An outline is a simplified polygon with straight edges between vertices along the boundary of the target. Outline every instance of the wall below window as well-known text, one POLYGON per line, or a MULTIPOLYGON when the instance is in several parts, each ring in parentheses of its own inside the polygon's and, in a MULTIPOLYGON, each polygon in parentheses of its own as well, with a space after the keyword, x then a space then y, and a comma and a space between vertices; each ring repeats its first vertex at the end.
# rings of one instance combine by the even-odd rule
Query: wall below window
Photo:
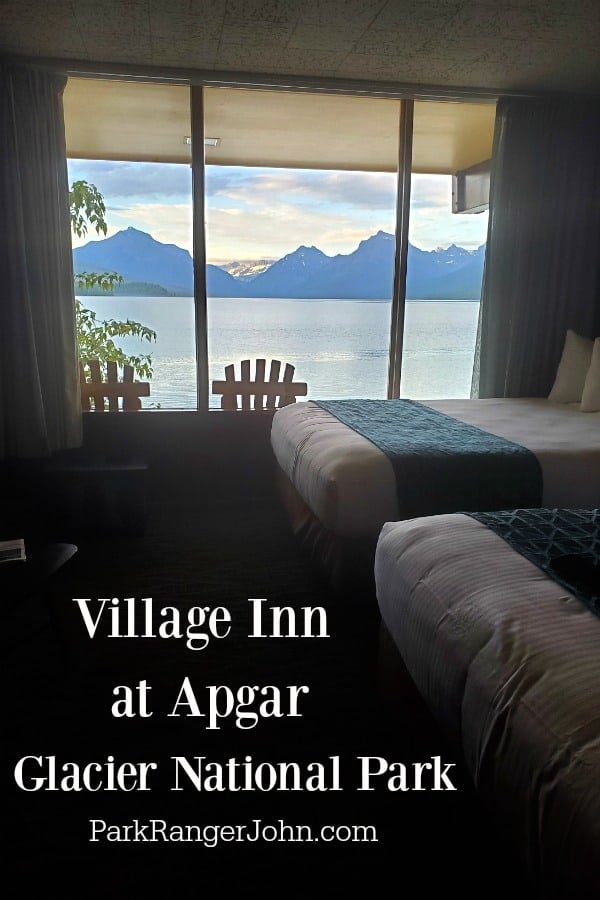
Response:
POLYGON ((271 415, 246 412, 211 411, 207 413, 158 411, 145 413, 102 415, 91 414, 84 416, 84 451, 87 455, 141 460, 148 464, 148 490, 150 501, 184 504, 198 501, 257 497, 274 492, 274 462, 270 444, 271 415))
POLYGON ((77 536, 75 532, 96 527, 102 531, 143 524, 144 513, 155 516, 163 508, 170 514, 185 508, 259 499, 275 494, 275 463, 270 446, 271 415, 240 412, 214 411, 206 413, 156 411, 150 413, 84 414, 84 443, 81 449, 65 452, 49 460, 32 460, 0 465, 0 539, 27 536, 67 540, 77 536), (132 463, 147 467, 143 472, 132 463))

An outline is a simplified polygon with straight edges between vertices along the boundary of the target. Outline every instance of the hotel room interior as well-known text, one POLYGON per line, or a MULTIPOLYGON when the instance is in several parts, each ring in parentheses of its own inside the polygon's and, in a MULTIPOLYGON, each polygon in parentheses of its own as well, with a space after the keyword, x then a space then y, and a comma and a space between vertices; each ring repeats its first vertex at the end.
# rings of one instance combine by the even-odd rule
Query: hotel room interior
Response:
POLYGON ((107 0, 4 0, 0 5, 1 116, 0 540, 24 539, 27 561, 0 563, 3 617, 3 768, 8 857, 18 897, 34 897, 40 877, 49 896, 198 897, 212 888, 229 896, 359 896, 391 883, 396 891, 479 896, 584 897, 600 896, 600 726, 598 584, 599 527, 593 511, 600 503, 600 11, 591 0, 107 0), (387 400, 400 397, 411 173, 453 174, 457 211, 490 209, 472 399, 440 399, 428 406, 497 441, 472 468, 429 470, 414 453, 404 477, 358 424, 355 431, 306 394, 280 409, 218 408, 211 393, 207 331, 205 164, 398 173, 387 400), (179 409, 81 410, 66 158, 180 163, 192 169, 196 409, 179 409), (378 842, 224 842, 213 849, 193 843, 89 841, 90 818, 121 825, 156 818, 180 824, 292 823, 376 826, 378 842), (155 608, 225 607, 231 614, 231 632, 194 653, 184 640, 90 637, 78 598, 120 598, 118 627, 127 630, 124 598, 152 598, 155 608), (173 757, 306 764, 340 758, 343 791, 171 791, 173 757), (266 717, 253 728, 168 714, 187 676, 202 707, 206 685, 308 686, 299 716, 266 717), (22 790, 15 781, 15 764, 30 754, 62 762, 158 761, 152 791, 22 790), (373 791, 357 790, 359 756, 412 764, 439 759, 450 764, 455 790, 389 790, 382 776, 373 791), (250 598, 264 598, 271 607, 326 609, 328 637, 250 637, 250 598), (150 684, 153 716, 114 716, 114 688, 150 684))

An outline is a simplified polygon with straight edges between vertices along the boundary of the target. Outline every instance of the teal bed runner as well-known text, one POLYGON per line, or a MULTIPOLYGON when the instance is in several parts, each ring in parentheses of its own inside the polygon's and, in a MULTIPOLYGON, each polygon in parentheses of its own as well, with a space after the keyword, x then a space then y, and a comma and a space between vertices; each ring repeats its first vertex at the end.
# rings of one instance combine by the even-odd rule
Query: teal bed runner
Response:
POLYGON ((551 578, 566 588, 588 606, 596 615, 600 615, 600 510, 556 509, 517 509, 513 510, 468 514, 496 533, 514 549, 535 564, 551 578))
POLYGON ((540 506, 542 501, 542 474, 537 458, 527 448, 464 423, 413 400, 353 400, 313 401, 319 406, 370 441, 388 456, 395 472, 400 516, 404 518, 449 512, 508 509, 540 506))

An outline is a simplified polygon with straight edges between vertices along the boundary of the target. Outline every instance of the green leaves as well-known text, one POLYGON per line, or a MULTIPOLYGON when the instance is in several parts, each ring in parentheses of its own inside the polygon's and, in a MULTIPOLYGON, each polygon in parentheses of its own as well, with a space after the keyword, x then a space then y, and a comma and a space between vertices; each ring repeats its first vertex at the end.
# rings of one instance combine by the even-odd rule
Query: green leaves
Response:
MULTIPOLYGON (((76 298, 76 326, 80 360, 98 359, 102 364, 112 359, 120 366, 127 364, 132 365, 136 374, 143 379, 151 379, 153 373, 151 354, 127 355, 112 339, 122 337, 135 337, 150 343, 156 340, 156 331, 136 321, 98 320, 94 312, 86 308, 76 298)), ((107 227, 105 219, 106 209, 103 196, 95 186, 82 179, 71 184, 69 195, 71 226, 75 235, 80 238, 86 235, 90 224, 98 234, 106 235, 107 227)), ((82 272, 74 275, 77 287, 90 289, 99 286, 103 291, 111 292, 116 284, 123 284, 122 276, 114 272, 82 272)))
POLYGON ((132 365, 137 375, 144 379, 150 380, 153 373, 151 355, 147 354, 127 355, 112 339, 116 337, 135 337, 150 343, 156 340, 156 331, 140 323, 131 320, 121 321, 112 319, 106 320, 98 320, 95 312, 83 307, 80 301, 76 299, 76 313, 77 335, 80 357, 84 362, 89 359, 98 359, 102 364, 114 359, 120 367, 126 364, 132 365))
POLYGON ((75 280, 78 287, 83 288, 91 289, 97 286, 106 291, 112 291, 115 284, 122 284, 124 281, 122 276, 117 273, 112 272, 96 273, 91 273, 84 272, 75 274, 75 280))
POLYGON ((69 193, 70 215, 73 232, 80 238, 87 234, 89 224, 93 226, 96 233, 106 235, 107 227, 105 219, 106 209, 103 196, 94 185, 80 179, 71 185, 69 193))

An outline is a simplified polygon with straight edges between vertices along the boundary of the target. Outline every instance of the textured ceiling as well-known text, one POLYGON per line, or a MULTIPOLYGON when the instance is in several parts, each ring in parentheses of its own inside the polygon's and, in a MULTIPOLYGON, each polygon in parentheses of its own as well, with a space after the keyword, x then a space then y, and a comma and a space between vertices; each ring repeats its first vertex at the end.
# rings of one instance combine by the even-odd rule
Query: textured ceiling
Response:
POLYGON ((381 81, 453 87, 514 90, 600 91, 600 3, 596 0, 0 0, 0 52, 106 63, 143 65, 155 68, 174 68, 381 81))

